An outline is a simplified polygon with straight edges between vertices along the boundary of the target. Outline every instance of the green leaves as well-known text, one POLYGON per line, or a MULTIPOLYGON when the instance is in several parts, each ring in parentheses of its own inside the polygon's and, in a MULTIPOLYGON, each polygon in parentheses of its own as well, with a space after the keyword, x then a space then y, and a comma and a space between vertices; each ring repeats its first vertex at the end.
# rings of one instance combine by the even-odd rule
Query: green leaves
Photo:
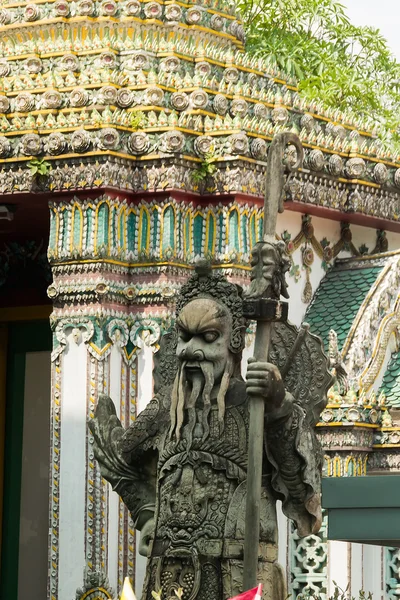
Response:
POLYGON ((51 170, 52 167, 51 164, 43 159, 33 159, 28 162, 28 166, 32 175, 35 176, 47 176, 51 170))
POLYGON ((143 111, 136 111, 131 113, 130 122, 130 126, 133 130, 137 130, 145 128, 147 124, 147 118, 143 111))
POLYGON ((215 161, 219 158, 211 152, 206 154, 204 159, 200 165, 192 174, 192 178, 194 183, 199 183, 205 180, 207 176, 211 176, 215 173, 216 169, 215 161))
POLYGON ((310 100, 322 101, 327 107, 333 107, 352 114, 377 125, 379 132, 387 145, 398 145, 400 153, 400 66, 393 56, 386 40, 375 27, 359 27, 350 23, 343 6, 338 0, 240 0, 239 5, 249 33, 247 47, 252 54, 266 56, 272 65, 298 81, 302 94, 310 100))

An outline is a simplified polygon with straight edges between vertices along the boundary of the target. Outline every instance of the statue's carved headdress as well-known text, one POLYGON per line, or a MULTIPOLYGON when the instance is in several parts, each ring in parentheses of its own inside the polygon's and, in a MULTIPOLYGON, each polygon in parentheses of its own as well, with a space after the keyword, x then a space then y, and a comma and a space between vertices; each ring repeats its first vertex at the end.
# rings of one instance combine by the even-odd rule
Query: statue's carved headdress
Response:
POLYGON ((200 298, 210 298, 224 305, 228 310, 232 318, 232 330, 229 350, 236 354, 241 352, 244 347, 244 338, 246 327, 246 321, 243 315, 243 307, 242 288, 235 284, 228 282, 224 275, 217 273, 213 273, 208 262, 204 260, 198 262, 195 269, 195 273, 182 287, 179 295, 177 299, 176 310, 177 317, 185 305, 194 300, 200 298))

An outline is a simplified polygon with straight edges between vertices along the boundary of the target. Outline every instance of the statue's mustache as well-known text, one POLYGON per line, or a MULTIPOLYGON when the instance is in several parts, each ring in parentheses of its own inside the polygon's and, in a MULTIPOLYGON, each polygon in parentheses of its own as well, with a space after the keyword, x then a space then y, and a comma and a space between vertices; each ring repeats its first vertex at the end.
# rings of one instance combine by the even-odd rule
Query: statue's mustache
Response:
MULTIPOLYGON (((178 441, 181 436, 181 429, 183 425, 185 411, 188 416, 188 443, 190 447, 196 421, 196 404, 199 397, 203 400, 202 422, 203 428, 203 441, 210 435, 209 417, 211 406, 211 393, 215 384, 214 368, 215 364, 208 360, 181 360, 172 389, 170 415, 171 423, 169 435, 171 439, 174 433, 178 441), (190 383, 186 375, 186 370, 195 367, 201 371, 202 377, 193 376, 190 383)), ((229 355, 222 377, 217 395, 218 417, 220 429, 220 434, 222 434, 224 427, 225 403, 225 397, 234 368, 234 363, 231 355, 229 355)))

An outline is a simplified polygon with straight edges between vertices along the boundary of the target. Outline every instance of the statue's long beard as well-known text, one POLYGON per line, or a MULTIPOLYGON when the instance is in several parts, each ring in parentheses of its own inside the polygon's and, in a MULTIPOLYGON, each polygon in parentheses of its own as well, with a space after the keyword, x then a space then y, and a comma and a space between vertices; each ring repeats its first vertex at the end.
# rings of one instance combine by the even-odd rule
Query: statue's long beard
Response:
MULTIPOLYGON (((186 378, 185 371, 186 362, 181 362, 174 381, 172 392, 170 415, 171 422, 170 431, 170 439, 175 434, 177 440, 180 441, 185 410, 187 411, 188 419, 188 448, 192 444, 193 433, 196 423, 196 404, 201 394, 203 405, 202 423, 203 429, 203 441, 208 438, 210 432, 209 421, 209 416, 211 408, 211 393, 214 387, 214 373, 213 364, 208 361, 200 361, 202 376, 199 374, 193 378, 191 390, 186 378)), ((233 371, 233 357, 229 355, 224 371, 217 396, 218 418, 221 434, 224 428, 225 404, 225 397, 233 371)))

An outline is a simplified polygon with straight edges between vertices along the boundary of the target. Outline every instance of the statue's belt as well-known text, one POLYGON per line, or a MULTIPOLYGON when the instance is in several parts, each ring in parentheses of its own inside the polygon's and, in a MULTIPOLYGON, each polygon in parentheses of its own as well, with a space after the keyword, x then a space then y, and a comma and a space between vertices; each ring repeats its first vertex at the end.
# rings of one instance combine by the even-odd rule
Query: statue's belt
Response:
MULTIPOLYGON (((243 560, 243 542, 234 540, 204 539, 199 539, 189 546, 192 548, 195 547, 199 555, 213 557, 217 557, 229 559, 239 559, 243 560)), ((264 542, 260 542, 259 547, 259 560, 267 562, 275 562, 278 558, 278 549, 276 544, 264 542)), ((169 554, 177 555, 179 552, 175 546, 170 544, 164 540, 158 540, 156 539, 153 544, 152 555, 154 557, 158 556, 165 557, 169 554)))

